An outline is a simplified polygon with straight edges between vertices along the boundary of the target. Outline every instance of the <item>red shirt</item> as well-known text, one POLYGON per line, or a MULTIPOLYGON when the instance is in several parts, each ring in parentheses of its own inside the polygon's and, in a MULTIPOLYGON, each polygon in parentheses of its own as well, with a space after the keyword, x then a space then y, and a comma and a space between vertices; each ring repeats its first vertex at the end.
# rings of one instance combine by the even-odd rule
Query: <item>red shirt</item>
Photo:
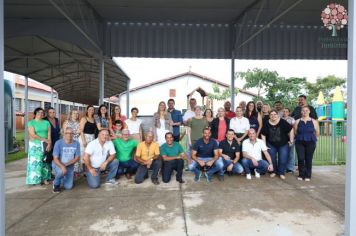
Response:
POLYGON ((236 116, 235 112, 230 111, 226 111, 225 116, 226 117, 230 119, 234 118, 236 116))
POLYGON ((219 124, 218 128, 219 126, 218 133, 218 141, 220 142, 224 140, 225 138, 226 130, 227 128, 225 120, 219 120, 219 124))

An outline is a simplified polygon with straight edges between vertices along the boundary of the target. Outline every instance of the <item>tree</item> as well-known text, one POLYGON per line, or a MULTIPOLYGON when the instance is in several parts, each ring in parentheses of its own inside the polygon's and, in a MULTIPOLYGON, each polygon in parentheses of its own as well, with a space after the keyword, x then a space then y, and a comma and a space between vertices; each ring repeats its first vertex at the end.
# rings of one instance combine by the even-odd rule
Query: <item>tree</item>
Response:
POLYGON ((279 79, 278 73, 275 71, 269 71, 266 69, 253 68, 255 69, 251 70, 250 69, 246 72, 237 72, 235 77, 245 80, 245 82, 244 89, 253 88, 257 88, 257 99, 261 99, 262 95, 267 92, 267 91, 278 83, 279 79))
MULTIPOLYGON (((231 93, 230 89, 225 89, 222 91, 220 91, 220 89, 218 85, 216 84, 214 84, 212 85, 213 89, 213 93, 210 93, 208 96, 208 98, 217 100, 222 101, 220 100, 225 100, 231 97, 231 93)), ((236 97, 236 95, 240 92, 239 91, 236 87, 234 92, 236 97)))
POLYGON ((319 92, 320 91, 322 92, 325 98, 325 100, 330 102, 332 100, 333 90, 338 86, 345 88, 346 84, 346 79, 337 77, 334 75, 329 75, 323 78, 319 77, 316 81, 315 83, 307 82, 306 85, 307 94, 308 100, 313 101, 317 100, 319 92))

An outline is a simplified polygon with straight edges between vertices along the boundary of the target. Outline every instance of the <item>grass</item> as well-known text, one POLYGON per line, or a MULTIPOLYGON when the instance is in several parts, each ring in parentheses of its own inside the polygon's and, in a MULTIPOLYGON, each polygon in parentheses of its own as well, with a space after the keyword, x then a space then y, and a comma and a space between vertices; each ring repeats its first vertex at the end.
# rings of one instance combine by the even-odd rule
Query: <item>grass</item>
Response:
POLYGON ((25 150, 25 135, 24 131, 21 131, 16 133, 16 139, 17 143, 19 146, 20 151, 16 152, 17 153, 8 154, 7 158, 5 159, 5 163, 7 163, 22 159, 27 157, 27 153, 26 155, 24 148, 25 150))

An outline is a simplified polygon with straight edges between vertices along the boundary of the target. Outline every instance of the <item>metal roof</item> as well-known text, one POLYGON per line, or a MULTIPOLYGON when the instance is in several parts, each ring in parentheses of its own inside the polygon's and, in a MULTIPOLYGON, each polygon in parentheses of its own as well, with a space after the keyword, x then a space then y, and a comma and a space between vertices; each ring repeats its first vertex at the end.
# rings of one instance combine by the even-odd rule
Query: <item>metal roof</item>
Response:
MULTIPOLYGON (((7 71, 27 76, 38 81, 54 88, 58 93, 60 99, 87 104, 97 104, 99 95, 99 72, 98 55, 94 53, 77 46, 60 41, 45 38, 38 36, 29 36, 27 37, 20 37, 14 38, 5 42, 5 67, 7 71)), ((105 59, 105 87, 104 92, 106 97, 114 95, 127 89, 127 82, 128 78, 124 72, 110 59, 105 59)))

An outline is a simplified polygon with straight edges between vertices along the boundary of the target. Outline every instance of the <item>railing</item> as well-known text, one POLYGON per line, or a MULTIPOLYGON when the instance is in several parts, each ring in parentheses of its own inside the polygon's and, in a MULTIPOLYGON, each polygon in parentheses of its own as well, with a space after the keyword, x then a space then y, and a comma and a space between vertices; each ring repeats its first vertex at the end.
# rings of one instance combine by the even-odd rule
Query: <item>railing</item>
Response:
POLYGON ((345 164, 346 160, 346 133, 347 121, 327 121, 319 121, 320 129, 320 135, 318 139, 317 146, 316 150, 314 154, 313 163, 318 165, 339 164, 345 164))

